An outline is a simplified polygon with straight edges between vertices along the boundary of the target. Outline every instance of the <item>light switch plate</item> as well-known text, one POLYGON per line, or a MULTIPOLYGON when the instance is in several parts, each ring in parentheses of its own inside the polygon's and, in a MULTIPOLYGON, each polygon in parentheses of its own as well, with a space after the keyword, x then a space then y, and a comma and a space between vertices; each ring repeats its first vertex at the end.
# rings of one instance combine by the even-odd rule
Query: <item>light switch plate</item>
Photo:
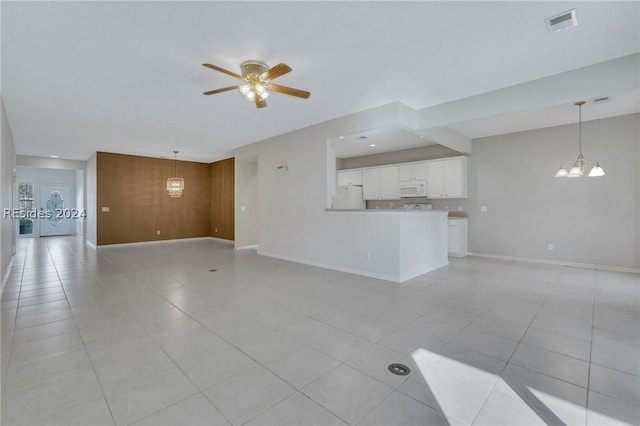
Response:
POLYGON ((481 206, 480 210, 482 211, 480 212, 487 212, 488 208, 487 210, 487 206, 481 206))
POLYGON ((110 210, 110 208, 108 207, 102 207, 101 210, 103 212, 109 212, 110 210))

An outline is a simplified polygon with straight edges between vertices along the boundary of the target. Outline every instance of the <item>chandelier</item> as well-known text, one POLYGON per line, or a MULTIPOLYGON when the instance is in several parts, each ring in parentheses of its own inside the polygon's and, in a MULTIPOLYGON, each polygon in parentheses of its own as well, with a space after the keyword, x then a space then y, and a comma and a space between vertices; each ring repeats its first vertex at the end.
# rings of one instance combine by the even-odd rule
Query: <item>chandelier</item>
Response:
POLYGON ((184 187, 184 179, 180 177, 177 177, 177 155, 178 151, 174 149, 174 177, 167 178, 167 184, 166 188, 170 197, 175 198, 181 197, 184 187))
POLYGON ((582 134, 581 123, 582 122, 581 115, 581 109, 585 102, 583 101, 579 101, 574 104, 579 107, 579 126, 578 143, 579 153, 576 160, 561 164, 560 168, 554 177, 565 177, 574 178, 583 176, 586 170, 589 170, 588 175, 590 177, 597 177, 606 175, 604 171, 597 161, 586 159, 583 157, 582 150, 582 142, 581 138, 582 134))

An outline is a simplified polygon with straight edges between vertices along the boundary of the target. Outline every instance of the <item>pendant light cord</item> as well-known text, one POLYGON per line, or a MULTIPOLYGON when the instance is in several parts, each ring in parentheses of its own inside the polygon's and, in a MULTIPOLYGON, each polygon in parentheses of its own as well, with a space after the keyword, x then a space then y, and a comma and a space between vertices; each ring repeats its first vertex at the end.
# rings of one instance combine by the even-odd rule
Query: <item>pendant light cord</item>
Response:
POLYGON ((174 177, 177 177, 177 155, 178 151, 174 151, 174 177))
POLYGON ((579 152, 580 156, 582 154, 581 149, 582 148, 581 141, 581 136, 582 132, 581 131, 581 123, 582 119, 581 118, 581 114, 582 104, 580 104, 579 107, 579 142, 578 140, 579 146, 579 152))

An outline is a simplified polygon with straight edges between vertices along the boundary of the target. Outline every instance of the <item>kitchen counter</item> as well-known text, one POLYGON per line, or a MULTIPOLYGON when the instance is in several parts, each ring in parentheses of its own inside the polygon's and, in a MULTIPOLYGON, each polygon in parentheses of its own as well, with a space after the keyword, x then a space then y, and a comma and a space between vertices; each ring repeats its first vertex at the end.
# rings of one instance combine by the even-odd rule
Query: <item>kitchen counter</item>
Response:
POLYGON ((448 213, 447 210, 434 209, 428 210, 424 209, 336 209, 326 208, 325 211, 330 212, 368 212, 372 213, 387 212, 395 212, 402 213, 406 212, 419 213, 448 213))
POLYGON ((396 209, 325 209, 325 214, 330 218, 331 234, 335 236, 330 253, 336 269, 398 282, 403 282, 418 276, 448 265, 448 210, 396 209))

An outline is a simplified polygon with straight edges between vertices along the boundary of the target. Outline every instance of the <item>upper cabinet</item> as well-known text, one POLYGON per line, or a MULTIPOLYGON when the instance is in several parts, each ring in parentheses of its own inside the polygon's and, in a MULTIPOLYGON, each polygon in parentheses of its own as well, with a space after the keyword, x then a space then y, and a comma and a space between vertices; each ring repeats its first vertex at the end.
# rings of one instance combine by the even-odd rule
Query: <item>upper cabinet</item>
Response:
POLYGON ((467 167, 468 161, 467 157, 455 157, 439 160, 431 160, 426 163, 427 167, 426 171, 427 183, 427 196, 432 199, 443 198, 467 198, 467 167))
POLYGON ((399 181, 404 182, 416 180, 425 180, 427 177, 427 166, 426 162, 420 162, 422 163, 417 163, 401 165, 399 167, 399 181))
POLYGON ((363 199, 368 200, 393 199, 400 199, 398 172, 398 167, 392 166, 388 167, 384 167, 365 169, 364 168, 362 176, 363 190, 363 199))
POLYGON ((401 199, 400 185, 408 186, 407 182, 426 180, 427 198, 433 199, 450 198, 467 198, 467 176, 468 158, 461 156, 434 160, 394 165, 343 170, 337 172, 337 186, 363 185, 363 196, 364 200, 401 199))
POLYGON ((337 186, 350 186, 361 185, 363 184, 362 175, 362 169, 352 169, 350 170, 342 170, 337 172, 337 186))

